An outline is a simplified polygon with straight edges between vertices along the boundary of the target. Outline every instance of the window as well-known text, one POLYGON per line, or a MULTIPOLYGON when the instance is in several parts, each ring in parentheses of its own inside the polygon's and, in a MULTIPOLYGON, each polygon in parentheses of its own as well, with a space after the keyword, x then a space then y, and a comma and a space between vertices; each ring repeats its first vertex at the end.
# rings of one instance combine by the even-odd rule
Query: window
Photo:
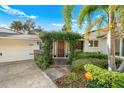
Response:
POLYGON ((98 40, 89 40, 89 47, 98 47, 98 40))
POLYGON ((98 41, 94 41, 94 47, 98 47, 98 41))
POLYGON ((93 47, 93 40, 90 40, 89 43, 89 47, 93 47))

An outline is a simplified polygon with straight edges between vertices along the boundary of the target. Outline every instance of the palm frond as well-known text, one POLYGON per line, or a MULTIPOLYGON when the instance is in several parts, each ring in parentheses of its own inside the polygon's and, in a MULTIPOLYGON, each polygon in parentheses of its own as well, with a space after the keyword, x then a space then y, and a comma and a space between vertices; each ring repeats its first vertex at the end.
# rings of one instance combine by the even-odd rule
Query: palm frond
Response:
POLYGON ((82 27, 82 22, 83 24, 84 20, 91 21, 91 17, 94 13, 94 12, 98 11, 97 12, 102 10, 103 12, 103 10, 107 12, 107 7, 109 7, 104 5, 104 6, 93 5, 95 6, 91 5, 87 5, 83 7, 82 7, 79 13, 78 17, 78 21, 77 21, 80 28, 82 27))
POLYGON ((72 21, 72 16, 74 8, 74 5, 65 5, 64 7, 63 5, 63 10, 64 22, 65 26, 67 29, 67 31, 71 31, 72 21))

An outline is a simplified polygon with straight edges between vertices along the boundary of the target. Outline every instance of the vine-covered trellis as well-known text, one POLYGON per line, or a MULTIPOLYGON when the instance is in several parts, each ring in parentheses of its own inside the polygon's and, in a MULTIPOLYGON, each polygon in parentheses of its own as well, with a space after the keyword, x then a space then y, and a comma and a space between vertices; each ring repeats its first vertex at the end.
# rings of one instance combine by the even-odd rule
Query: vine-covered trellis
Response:
POLYGON ((47 32, 45 31, 40 33, 41 44, 42 48, 41 47, 42 53, 42 54, 39 58, 39 62, 42 66, 43 69, 45 69, 49 62, 52 62, 52 46, 53 48, 52 43, 53 41, 62 40, 66 40, 70 45, 70 50, 69 54, 68 63, 71 64, 74 54, 74 48, 78 40, 81 39, 81 35, 79 33, 73 32, 69 32, 55 31, 47 32))

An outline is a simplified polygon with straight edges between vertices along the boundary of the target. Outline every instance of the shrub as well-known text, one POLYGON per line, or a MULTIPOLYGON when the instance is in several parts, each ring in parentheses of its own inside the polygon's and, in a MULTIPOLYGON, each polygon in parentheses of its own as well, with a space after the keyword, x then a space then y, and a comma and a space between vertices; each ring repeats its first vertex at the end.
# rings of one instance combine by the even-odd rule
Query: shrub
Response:
POLYGON ((48 62, 47 62, 45 57, 44 56, 40 56, 38 59, 37 65, 43 70, 47 68, 48 64, 48 62))
POLYGON ((115 60, 117 68, 120 66, 123 60, 122 58, 117 58, 116 56, 115 60))
MULTIPOLYGON (((99 66, 103 68, 107 68, 108 66, 108 60, 107 55, 101 54, 102 53, 92 52, 85 52, 87 53, 82 52, 84 53, 80 52, 79 53, 78 52, 74 58, 74 60, 72 64, 81 66, 83 63, 83 65, 86 64, 93 64, 97 66, 99 66)), ((123 60, 124 59, 118 58, 116 56, 115 60, 117 67, 119 67, 123 60)), ((83 68, 82 66, 81 68, 83 68)))
POLYGON ((79 59, 72 62, 72 70, 76 72, 80 72, 84 70, 84 65, 87 64, 93 64, 97 66, 105 68, 107 64, 106 65, 107 61, 108 60, 103 59, 89 58, 90 59, 86 58, 88 59, 79 59))
POLYGON ((119 77, 121 78, 117 81, 113 81, 112 83, 112 87, 115 88, 124 88, 124 77, 119 77))
POLYGON ((84 69, 88 72, 92 73, 93 79, 95 82, 96 80, 96 85, 99 87, 110 87, 108 88, 113 87, 114 84, 115 86, 115 83, 120 81, 122 77, 123 78, 124 78, 124 74, 118 72, 108 71, 105 69, 103 69, 99 67, 95 66, 91 64, 86 64, 84 67, 84 69))
POLYGON ((81 53, 83 52, 78 52, 75 57, 74 60, 84 58, 94 58, 103 59, 107 59, 107 55, 102 54, 98 52, 85 52, 81 53))

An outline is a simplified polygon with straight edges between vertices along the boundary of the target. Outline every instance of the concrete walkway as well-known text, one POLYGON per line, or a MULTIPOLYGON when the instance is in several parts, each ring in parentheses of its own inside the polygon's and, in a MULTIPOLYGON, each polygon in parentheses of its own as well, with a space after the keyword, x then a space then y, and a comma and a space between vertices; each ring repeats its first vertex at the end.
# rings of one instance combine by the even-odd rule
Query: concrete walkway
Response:
POLYGON ((41 68, 40 70, 33 61, 21 61, 23 62, 18 62, 4 63, 0 63, 0 87, 3 88, 55 88, 57 87, 47 75, 42 71, 41 72, 41 68))
POLYGON ((47 68, 45 71, 45 72, 51 79, 51 80, 55 81, 57 79, 61 77, 67 73, 71 72, 70 71, 70 66, 66 66, 58 65, 60 66, 55 66, 47 68))

